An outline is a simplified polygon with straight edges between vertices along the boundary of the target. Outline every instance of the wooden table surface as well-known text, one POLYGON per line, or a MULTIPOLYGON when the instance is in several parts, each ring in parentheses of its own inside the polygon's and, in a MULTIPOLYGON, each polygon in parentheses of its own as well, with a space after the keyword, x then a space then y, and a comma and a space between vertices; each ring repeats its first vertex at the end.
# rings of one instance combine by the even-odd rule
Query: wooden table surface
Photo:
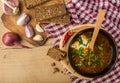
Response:
MULTIPOLYGON (((61 72, 63 69, 62 65, 58 62, 55 61, 46 55, 48 50, 51 46, 51 41, 48 41, 47 45, 39 47, 38 47, 31 49, 12 49, 9 47, 4 46, 1 40, 2 36, 5 32, 9 31, 4 27, 2 22, 0 18, 0 83, 70 83, 70 80, 68 76, 61 73, 60 72, 58 73, 53 74, 53 67, 51 67, 51 63, 54 62, 56 63, 56 67, 60 68, 61 72)), ((0 16, 1 16, 3 12, 2 11, 2 4, 0 1, 0 16)), ((29 46, 33 46, 28 43, 24 41, 22 43, 27 45, 29 46)), ((16 48, 17 47, 12 47, 12 48, 16 48)))

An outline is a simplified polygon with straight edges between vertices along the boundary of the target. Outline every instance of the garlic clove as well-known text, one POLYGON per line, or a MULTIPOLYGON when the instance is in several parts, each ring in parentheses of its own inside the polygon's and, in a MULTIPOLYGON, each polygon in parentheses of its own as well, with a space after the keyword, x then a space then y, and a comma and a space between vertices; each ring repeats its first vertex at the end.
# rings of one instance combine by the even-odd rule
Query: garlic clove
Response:
POLYGON ((28 24, 28 23, 30 20, 30 16, 25 13, 23 13, 18 17, 17 21, 17 25, 21 25, 22 26, 28 24))
POLYGON ((40 35, 35 35, 33 38, 34 41, 42 41, 43 39, 44 38, 40 35))
POLYGON ((27 38, 29 38, 33 37, 34 33, 33 27, 29 25, 26 25, 25 28, 25 34, 27 38))
POLYGON ((36 31, 39 32, 44 32, 44 31, 40 26, 38 23, 36 26, 36 31))

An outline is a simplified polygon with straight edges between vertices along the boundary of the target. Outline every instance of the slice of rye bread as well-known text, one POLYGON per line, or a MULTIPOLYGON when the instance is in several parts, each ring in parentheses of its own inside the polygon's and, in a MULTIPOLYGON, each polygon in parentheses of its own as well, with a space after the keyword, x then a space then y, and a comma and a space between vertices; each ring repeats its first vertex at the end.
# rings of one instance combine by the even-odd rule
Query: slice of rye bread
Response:
POLYGON ((56 5, 45 6, 41 6, 43 7, 37 6, 35 9, 35 18, 40 20, 40 21, 48 19, 59 16, 63 15, 67 13, 66 9, 65 4, 54 4, 56 5))
POLYGON ((47 55, 54 59, 55 60, 59 61, 65 58, 66 56, 66 52, 59 50, 61 49, 55 48, 50 48, 48 51, 47 55))
POLYGON ((62 24, 69 24, 70 22, 70 16, 71 16, 68 12, 67 14, 60 16, 49 19, 41 21, 38 19, 36 19, 37 22, 44 23, 49 23, 62 24))
POLYGON ((27 9, 29 9, 34 7, 40 4, 42 4, 51 0, 24 0, 25 5, 27 9))

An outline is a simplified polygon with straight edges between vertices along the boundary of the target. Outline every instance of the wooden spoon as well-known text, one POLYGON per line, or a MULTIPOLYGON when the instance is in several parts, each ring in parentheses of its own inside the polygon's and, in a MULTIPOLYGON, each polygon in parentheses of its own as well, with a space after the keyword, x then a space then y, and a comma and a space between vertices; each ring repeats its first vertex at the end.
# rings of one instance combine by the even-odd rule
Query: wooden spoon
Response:
POLYGON ((94 30, 92 37, 92 39, 89 45, 89 48, 92 50, 94 50, 94 45, 98 34, 103 21, 104 17, 106 13, 106 10, 101 10, 103 9, 99 10, 99 11, 97 19, 94 30))

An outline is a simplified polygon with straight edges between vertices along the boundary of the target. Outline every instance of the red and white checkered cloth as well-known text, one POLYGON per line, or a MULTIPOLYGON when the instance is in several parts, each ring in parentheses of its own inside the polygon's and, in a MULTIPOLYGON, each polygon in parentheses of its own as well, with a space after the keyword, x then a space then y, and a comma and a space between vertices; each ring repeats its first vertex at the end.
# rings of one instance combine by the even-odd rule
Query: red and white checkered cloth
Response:
POLYGON ((67 73, 70 77, 73 83, 118 83, 116 82, 120 81, 120 0, 73 0, 67 3, 66 4, 67 9, 71 14, 71 23, 67 25, 63 25, 49 24, 45 26, 45 31, 48 32, 48 37, 51 38, 55 38, 54 46, 58 46, 60 41, 61 37, 64 33, 66 31, 73 26, 80 24, 93 23, 95 23, 99 8, 100 9, 106 9, 107 11, 107 13, 103 22, 102 27, 103 27, 114 37, 118 47, 118 52, 119 54, 117 63, 113 69, 110 73, 100 78, 96 78, 91 80, 85 80, 78 78, 73 75, 68 71, 66 71, 67 73))

